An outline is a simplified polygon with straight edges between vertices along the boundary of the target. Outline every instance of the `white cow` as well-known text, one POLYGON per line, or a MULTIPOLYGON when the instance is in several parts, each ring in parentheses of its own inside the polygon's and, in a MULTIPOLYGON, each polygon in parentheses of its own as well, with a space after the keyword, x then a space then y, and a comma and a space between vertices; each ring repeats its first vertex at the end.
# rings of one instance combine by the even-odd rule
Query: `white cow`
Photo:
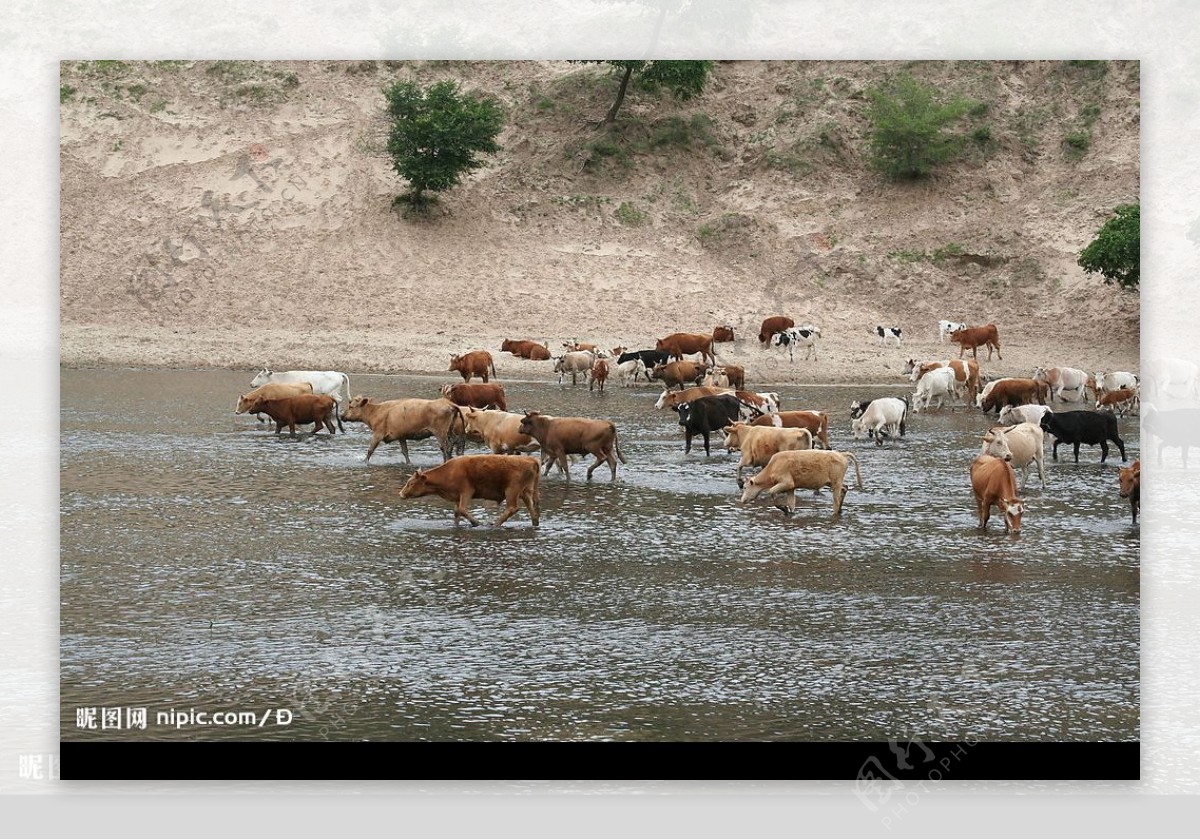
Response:
POLYGON ((999 422, 1008 425, 1016 425, 1022 423, 1028 423, 1039 424, 1043 415, 1052 411, 1051 407, 1044 405, 1030 405, 1016 406, 1006 405, 1000 409, 999 422))
POLYGON ((1046 476, 1044 462, 1044 433, 1041 427, 1033 423, 1023 422, 1015 426, 1009 427, 1001 426, 993 427, 983 438, 981 453, 1009 460, 1013 467, 1020 467, 1022 471, 1022 481, 1020 489, 1023 491, 1027 483, 1030 464, 1036 462, 1043 490, 1046 486, 1046 476))
POLYGON ((939 323, 939 332, 940 342, 945 343, 948 339, 949 335, 954 332, 961 329, 967 329, 968 325, 966 323, 954 322, 947 320, 941 320, 939 323))
POLYGON ((1138 390, 1139 384, 1138 377, 1131 372, 1116 371, 1110 373, 1096 372, 1091 383, 1094 394, 1097 400, 1106 393, 1122 389, 1138 390))
POLYGON ((922 407, 928 409, 936 396, 939 410, 944 406, 944 398, 948 397, 956 400, 960 398, 955 371, 947 366, 929 371, 918 380, 912 407, 913 413, 919 413, 922 407))
POLYGON ((1032 377, 1035 381, 1048 383, 1050 391, 1050 398, 1062 401, 1084 401, 1086 397, 1086 387, 1089 380, 1088 374, 1084 370, 1067 367, 1054 367, 1048 368, 1036 367, 1032 377))
POLYGON ((338 402, 340 412, 349 400, 349 382, 347 374, 337 371, 301 371, 297 370, 276 372, 264 367, 250 383, 253 388, 269 383, 297 384, 302 383, 310 383, 314 394, 325 394, 331 396, 338 402))
POLYGON ((821 332, 817 327, 811 324, 807 324, 800 327, 792 327, 776 333, 771 338, 771 347, 787 347, 789 354, 789 361, 794 361, 794 351, 797 346, 806 348, 805 359, 816 358, 815 339, 821 337, 821 332))
POLYGON ((644 375, 648 377, 644 362, 640 359, 631 359, 616 366, 616 375, 621 384, 625 387, 630 387, 636 382, 639 375, 644 375))
POLYGON ((892 397, 871 399, 862 415, 852 420, 852 432, 855 439, 861 439, 864 432, 875 439, 877 446, 882 446, 884 437, 903 437, 905 433, 905 422, 908 406, 904 400, 892 397))
POLYGON ((579 374, 583 374, 585 381, 589 378, 597 357, 593 352, 585 350, 568 352, 554 359, 554 372, 559 374, 558 382, 561 386, 565 374, 569 373, 572 378, 572 386, 576 385, 579 374))

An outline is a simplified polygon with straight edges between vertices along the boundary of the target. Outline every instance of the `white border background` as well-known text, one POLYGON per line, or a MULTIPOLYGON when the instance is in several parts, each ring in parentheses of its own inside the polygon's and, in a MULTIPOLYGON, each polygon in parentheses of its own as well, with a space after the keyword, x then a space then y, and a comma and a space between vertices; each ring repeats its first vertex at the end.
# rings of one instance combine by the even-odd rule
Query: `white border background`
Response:
MULTIPOLYGON (((1200 3, 1102 0, 932 2, 928 0, 627 0, 474 0, 373 0, 325 4, 118 0, 103 2, 18 2, 0 18, 0 136, 4 167, 0 345, 9 411, 0 474, 0 824, 3 836, 565 836, 968 836, 972 834, 1114 836, 1193 834, 1200 781, 1200 698, 1193 614, 1200 612, 1200 575, 1164 572, 1187 566, 1181 535, 1197 529, 1197 515, 1182 504, 1171 522, 1148 509, 1143 532, 1143 779, 1142 783, 939 785, 918 796, 890 826, 863 806, 845 783, 522 782, 236 785, 41 783, 17 779, 16 754, 57 754, 58 410, 58 61, 70 59, 258 58, 263 59, 667 57, 809 59, 1138 59, 1142 61, 1143 359, 1177 355, 1200 362, 1196 333, 1200 272, 1189 232, 1200 216, 1196 145, 1200 105, 1200 3)), ((1165 477, 1147 495, 1171 496, 1165 477)), ((397 774, 419 774, 400 759, 397 774)))

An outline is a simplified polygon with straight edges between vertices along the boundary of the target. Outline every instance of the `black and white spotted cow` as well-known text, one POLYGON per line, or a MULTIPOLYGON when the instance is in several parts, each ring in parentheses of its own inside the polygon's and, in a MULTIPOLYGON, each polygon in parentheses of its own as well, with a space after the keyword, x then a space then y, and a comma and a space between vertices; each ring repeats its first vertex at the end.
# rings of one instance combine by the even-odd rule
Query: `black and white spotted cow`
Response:
POLYGON ((816 358, 815 339, 821 338, 821 332, 815 325, 807 324, 801 327, 789 328, 773 334, 771 341, 771 346, 777 348, 787 347, 789 355, 789 361, 794 361, 794 351, 798 346, 806 349, 805 359, 816 358))
POLYGON ((875 331, 879 338, 880 347, 886 344, 894 343, 896 347, 900 347, 902 330, 899 326, 886 327, 882 325, 876 325, 875 331))

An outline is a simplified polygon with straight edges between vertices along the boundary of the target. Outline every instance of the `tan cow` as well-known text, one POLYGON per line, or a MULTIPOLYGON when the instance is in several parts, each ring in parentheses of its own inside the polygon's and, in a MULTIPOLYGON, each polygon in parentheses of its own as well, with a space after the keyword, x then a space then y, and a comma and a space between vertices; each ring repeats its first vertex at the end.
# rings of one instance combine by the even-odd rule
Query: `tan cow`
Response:
POLYGON ((701 355, 701 362, 715 364, 715 356, 713 350, 713 335, 685 333, 675 333, 657 341, 655 350, 667 352, 672 359, 681 360, 684 355, 697 354, 701 355))
POLYGON ((373 433, 366 456, 367 463, 380 443, 400 441, 405 463, 411 463, 406 441, 436 437, 444 460, 449 460, 455 447, 460 455, 464 446, 462 431, 464 421, 457 405, 445 399, 433 400, 414 398, 374 402, 361 394, 351 399, 343 419, 364 423, 373 433), (456 424, 460 427, 457 439, 454 430, 456 424))
POLYGON ((721 430, 726 434, 724 445, 727 451, 741 451, 741 457, 735 471, 735 479, 739 488, 743 488, 742 472, 745 466, 765 467, 773 455, 780 451, 812 449, 813 436, 807 429, 789 428, 778 428, 771 426, 755 426, 738 422, 725 427, 721 430))
POLYGON ((826 412, 811 410, 794 410, 766 414, 756 418, 750 424, 754 426, 772 426, 778 428, 800 428, 807 429, 815 440, 825 449, 831 449, 828 436, 828 418, 826 412))
POLYGON ((554 372, 559 374, 558 383, 562 384, 563 378, 566 373, 570 373, 573 387, 577 384, 578 375, 582 374, 590 377, 590 372, 597 359, 596 353, 590 351, 570 351, 555 359, 554 372))
POLYGON ((986 346, 988 350, 988 358, 990 362, 993 347, 1001 360, 998 331, 994 324, 956 330, 950 334, 951 342, 960 344, 960 360, 966 349, 973 349, 973 358, 977 360, 977 347, 986 346))
MULTIPOLYGON (((246 413, 246 408, 251 400, 260 397, 267 399, 276 399, 282 397, 296 396, 313 393, 312 383, 307 382, 293 384, 275 383, 267 383, 239 396, 235 409, 235 414, 241 414, 246 413)), ((263 422, 263 416, 258 413, 257 418, 259 422, 263 422)))
POLYGON ((721 366, 714 366, 708 369, 702 383, 703 385, 719 387, 728 387, 736 389, 745 389, 745 376, 744 367, 739 365, 723 365, 721 366))
POLYGON ((494 524, 498 527, 518 511, 518 501, 523 502, 535 527, 539 524, 539 489, 540 471, 537 459, 529 456, 481 455, 458 456, 430 470, 417 470, 400 491, 401 498, 416 498, 433 494, 456 503, 454 513, 454 524, 458 525, 460 517, 465 517, 474 527, 480 524, 470 513, 467 506, 473 498, 504 502, 507 507, 494 524))
POLYGON ((492 377, 496 377, 496 372, 493 359, 490 353, 485 350, 475 350, 462 355, 452 355, 448 371, 458 371, 465 382, 470 382, 473 376, 480 376, 486 384, 489 380, 489 369, 492 377))
POLYGON ((795 490, 800 489, 818 490, 823 487, 831 486, 834 507, 833 518, 839 517, 846 492, 845 479, 850 461, 854 462, 858 489, 863 489, 859 464, 853 453, 822 450, 788 450, 774 454, 763 470, 746 482, 741 498, 742 504, 751 501, 763 492, 770 494, 787 493, 786 505, 776 504, 789 517, 794 511, 796 503, 795 490))
POLYGON ((541 446, 543 463, 547 474, 552 464, 557 464, 561 472, 569 479, 569 465, 567 456, 571 454, 592 454, 597 460, 587 469, 587 480, 591 479, 593 471, 606 461, 610 464, 613 482, 616 477, 618 457, 623 464, 627 462, 620 450, 615 424, 610 421, 575 417, 549 417, 536 412, 526 412, 518 431, 536 439, 541 446))
POLYGON ((496 454, 536 451, 540 446, 531 436, 520 433, 520 424, 524 416, 523 414, 498 410, 487 410, 468 407, 461 409, 464 421, 464 432, 469 437, 480 440, 496 454))
POLYGON ((296 424, 314 423, 313 435, 317 434, 323 424, 331 434, 336 434, 332 417, 337 416, 337 401, 331 396, 324 394, 303 394, 274 399, 255 397, 248 402, 246 409, 248 413, 264 413, 276 421, 277 427, 275 433, 279 435, 285 423, 289 428, 291 437, 296 437, 296 424))
POLYGON ((1023 492, 1027 484, 1030 464, 1036 463, 1043 490, 1046 486, 1046 475, 1044 461, 1044 432, 1037 423, 1023 422, 1013 426, 996 426, 983 436, 981 454, 991 455, 1009 461, 1013 466, 1022 468, 1022 480, 1020 488, 1023 492))
POLYGON ((1006 532, 1020 533, 1024 504, 1017 494, 1015 471, 1007 461, 982 453, 971 464, 970 475, 979 521, 979 527, 986 530, 992 507, 997 507, 1004 517, 1006 532))

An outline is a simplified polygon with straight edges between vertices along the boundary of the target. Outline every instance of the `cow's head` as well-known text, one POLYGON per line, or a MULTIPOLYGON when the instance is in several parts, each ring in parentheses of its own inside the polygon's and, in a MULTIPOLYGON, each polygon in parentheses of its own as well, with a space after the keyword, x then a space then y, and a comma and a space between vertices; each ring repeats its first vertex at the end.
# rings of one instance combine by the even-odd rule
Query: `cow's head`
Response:
POLYGON ((525 411, 518 430, 521 434, 533 436, 535 427, 539 426, 545 422, 539 412, 533 411, 525 411))
POLYGON ((425 470, 418 469, 408 480, 402 488, 399 494, 401 498, 414 498, 426 495, 431 491, 425 470))
POLYGON ((722 431, 725 435, 724 446, 728 451, 734 451, 740 449, 741 445, 741 437, 742 431, 747 425, 739 422, 723 427, 722 431))
POLYGON ((1003 512, 1005 521, 1006 529, 1010 532, 1016 534, 1020 532, 1022 519, 1024 508, 1023 500, 1016 498, 1010 499, 1000 499, 1000 506, 1003 512))
POLYGON ((999 458, 1008 462, 1012 462, 1013 456, 1007 437, 1006 429, 996 428, 991 430, 983 436, 983 454, 999 458))
POLYGON ((238 407, 236 413, 258 413, 261 409, 263 401, 261 397, 253 397, 247 398, 247 395, 243 395, 239 398, 238 407))
POLYGON ((369 398, 361 395, 357 395, 349 401, 346 410, 341 414, 342 420, 363 422, 363 407, 369 403, 369 398))
POLYGON ((690 402, 682 402, 672 406, 678 415, 678 421, 680 426, 686 426, 692 415, 692 407, 690 402))
POLYGON ((254 378, 251 383, 252 388, 260 386, 269 382, 274 373, 270 368, 263 368, 254 378))
POLYGON ((450 362, 448 370, 457 370, 461 367, 462 363, 462 357, 458 355, 451 355, 450 362))

